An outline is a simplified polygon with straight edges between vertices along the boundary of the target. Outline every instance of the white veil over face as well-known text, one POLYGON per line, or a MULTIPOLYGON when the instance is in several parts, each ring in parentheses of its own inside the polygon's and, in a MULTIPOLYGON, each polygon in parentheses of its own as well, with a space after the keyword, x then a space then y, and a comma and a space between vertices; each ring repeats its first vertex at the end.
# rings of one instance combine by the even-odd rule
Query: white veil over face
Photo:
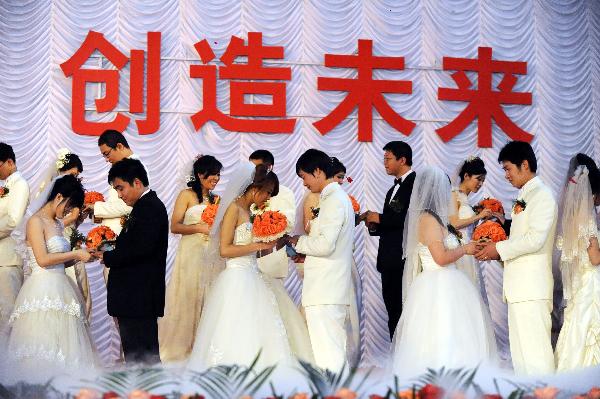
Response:
POLYGON ((560 205, 559 222, 556 246, 561 251, 560 262, 563 284, 564 299, 568 301, 571 297, 575 281, 575 277, 589 260, 587 252, 590 238, 598 236, 594 203, 587 167, 571 162, 560 205))
POLYGON ((440 169, 436 167, 427 167, 417 173, 415 179, 412 192, 404 230, 403 250, 405 261, 403 276, 402 288, 403 302, 405 301, 408 291, 414 279, 421 270, 421 266, 418 253, 419 235, 419 223, 421 215, 425 212, 435 215, 439 218, 440 223, 445 227, 449 222, 449 215, 454 214, 451 196, 451 187, 449 177, 440 169))

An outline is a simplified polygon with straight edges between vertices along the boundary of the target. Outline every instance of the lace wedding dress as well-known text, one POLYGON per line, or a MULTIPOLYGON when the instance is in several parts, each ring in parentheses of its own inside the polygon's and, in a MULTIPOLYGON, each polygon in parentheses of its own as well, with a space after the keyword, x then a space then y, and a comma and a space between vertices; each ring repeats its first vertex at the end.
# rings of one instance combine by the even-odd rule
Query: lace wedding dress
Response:
MULTIPOLYGON (((47 373, 58 374, 62 372, 75 372, 79 374, 92 370, 97 362, 89 332, 81 298, 65 273, 65 266, 61 264, 44 267, 38 266, 32 249, 27 247, 28 264, 31 269, 31 275, 24 283, 17 298, 9 323, 11 328, 8 345, 8 358, 15 375, 27 376, 27 379, 47 378, 47 373)), ((70 251, 70 243, 61 235, 56 235, 46 241, 46 246, 49 253, 57 253, 70 251)))
POLYGON ((568 302, 564 312, 564 322, 558 340, 555 354, 557 365, 557 371, 566 371, 585 367, 596 366, 600 364, 600 267, 592 265, 586 252, 584 256, 587 261, 582 263, 581 269, 574 278, 571 298, 568 302))

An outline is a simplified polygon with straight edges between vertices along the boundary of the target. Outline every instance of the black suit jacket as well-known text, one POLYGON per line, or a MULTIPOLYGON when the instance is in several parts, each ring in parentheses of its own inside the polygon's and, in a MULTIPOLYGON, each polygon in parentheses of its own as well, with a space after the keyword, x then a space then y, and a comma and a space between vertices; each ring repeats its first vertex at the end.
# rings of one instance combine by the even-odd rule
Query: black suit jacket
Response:
POLYGON ((382 214, 380 216, 380 222, 376 227, 375 231, 370 232, 371 235, 380 237, 377 259, 377 270, 380 272, 390 268, 402 268, 403 244, 403 238, 404 226, 414 182, 415 178, 415 171, 407 176, 398 189, 390 205, 390 199, 394 187, 390 188, 386 196, 382 214))
POLYGON ((127 222, 121 234, 117 237, 115 250, 104 252, 104 263, 110 270, 107 285, 107 301, 108 313, 114 317, 146 318, 163 316, 165 300, 165 276, 169 226, 167 212, 164 205, 154 191, 150 191, 139 199, 134 205, 127 222))

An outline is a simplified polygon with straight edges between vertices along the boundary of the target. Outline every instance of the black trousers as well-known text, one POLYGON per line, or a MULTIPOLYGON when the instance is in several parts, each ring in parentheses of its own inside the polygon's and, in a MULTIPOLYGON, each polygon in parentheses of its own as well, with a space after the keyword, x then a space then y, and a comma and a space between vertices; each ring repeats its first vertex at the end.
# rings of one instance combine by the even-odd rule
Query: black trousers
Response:
POLYGON ((381 270, 382 294, 388 315, 388 324, 390 339, 392 339, 394 333, 402 312, 402 279, 404 266, 404 262, 402 260, 397 266, 381 270))
POLYGON ((117 317, 125 360, 128 363, 142 363, 151 364, 160 363, 158 336, 158 328, 157 317, 145 318, 137 318, 117 317))

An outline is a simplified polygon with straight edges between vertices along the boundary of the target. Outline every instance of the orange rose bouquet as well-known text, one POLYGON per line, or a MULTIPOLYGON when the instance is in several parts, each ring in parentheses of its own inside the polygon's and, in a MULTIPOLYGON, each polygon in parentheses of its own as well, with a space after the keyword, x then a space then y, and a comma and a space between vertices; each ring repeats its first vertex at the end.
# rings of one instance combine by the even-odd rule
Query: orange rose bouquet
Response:
POLYGON ((114 244, 116 240, 116 235, 113 230, 106 226, 98 226, 89 231, 86 240, 86 247, 97 250, 110 250, 114 249, 114 244))
POLYGON ((86 193, 85 191, 84 202, 85 205, 94 204, 94 203, 99 201, 104 202, 105 200, 103 194, 100 193, 95 191, 87 191, 86 193))
POLYGON ((478 204, 473 207, 473 210, 477 213, 481 212, 484 209, 488 209, 492 211, 493 212, 497 212, 503 214, 504 214, 504 209, 502 204, 499 200, 492 198, 487 197, 478 203, 478 204))
POLYGON ((210 227, 213 225, 216 214, 218 210, 218 204, 210 204, 206 206, 206 207, 203 211, 200 219, 210 227))
POLYGON ((360 213, 360 205, 354 196, 353 196, 349 194, 350 195, 348 195, 351 201, 354 213, 360 213))
POLYGON ((280 238, 289 232, 288 223, 287 219, 283 213, 277 211, 267 210, 266 211, 252 215, 253 217, 252 224, 253 222, 252 228, 253 238, 255 242, 271 242, 280 238))
POLYGON ((482 240, 487 241, 497 242, 506 240, 507 236, 504 230, 500 224, 496 222, 488 220, 482 223, 475 228, 473 235, 473 240, 478 241, 482 240))

